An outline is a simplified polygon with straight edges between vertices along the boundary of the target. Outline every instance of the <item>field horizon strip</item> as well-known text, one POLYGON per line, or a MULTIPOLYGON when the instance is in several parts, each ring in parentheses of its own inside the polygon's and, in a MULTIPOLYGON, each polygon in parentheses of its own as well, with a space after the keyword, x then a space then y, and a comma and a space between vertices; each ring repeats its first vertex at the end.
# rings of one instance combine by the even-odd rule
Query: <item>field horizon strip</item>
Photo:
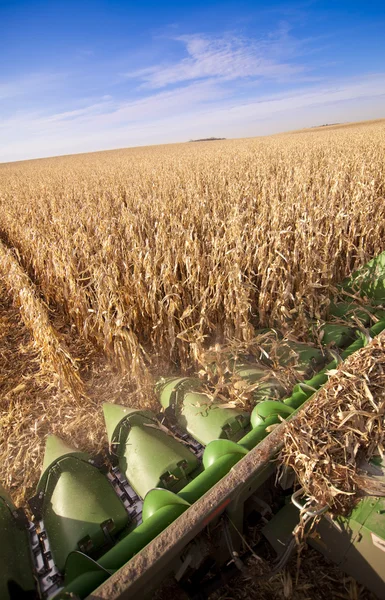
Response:
POLYGON ((257 327, 277 325, 301 332, 308 319, 326 314, 332 285, 382 249, 385 236, 384 122, 372 124, 262 138, 140 148, 3 165, 0 171, 0 231, 19 258, 46 304, 60 309, 79 335, 93 344, 120 368, 140 374, 148 367, 175 365, 183 369, 195 361, 206 344, 234 337, 244 341, 251 340, 257 327))

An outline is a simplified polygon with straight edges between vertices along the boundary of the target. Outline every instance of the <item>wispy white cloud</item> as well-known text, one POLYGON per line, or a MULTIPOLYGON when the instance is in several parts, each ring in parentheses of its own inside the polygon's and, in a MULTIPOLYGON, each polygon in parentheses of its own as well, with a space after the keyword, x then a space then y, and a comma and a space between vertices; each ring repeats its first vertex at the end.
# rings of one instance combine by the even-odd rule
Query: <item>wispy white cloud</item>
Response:
POLYGON ((289 29, 283 25, 277 32, 262 40, 255 40, 229 34, 223 37, 210 38, 202 35, 183 35, 174 39, 185 45, 187 56, 172 64, 160 64, 127 73, 125 77, 137 79, 143 82, 145 87, 152 88, 160 88, 189 81, 213 78, 219 78, 226 81, 249 77, 271 79, 286 78, 295 74, 304 73, 305 66, 288 62, 288 58, 293 56, 298 49, 300 43, 289 35, 289 29))
POLYGON ((328 121, 340 120, 341 105, 346 108, 346 120, 357 117, 349 109, 353 103, 361 103, 369 112, 370 106, 379 105, 385 92, 385 77, 383 73, 339 80, 323 79, 307 66, 305 51, 317 48, 313 40, 297 40, 286 23, 282 23, 277 29, 263 38, 253 39, 230 33, 215 38, 200 34, 172 37, 184 50, 182 57, 167 64, 156 64, 128 73, 123 82, 116 83, 118 69, 98 74, 93 81, 92 76, 84 83, 75 67, 72 74, 38 73, 10 81, 0 81, 0 141, 0 161, 109 148, 184 140, 197 137, 257 135, 278 131, 277 127, 290 129, 294 118, 296 125, 307 124, 306 113, 311 125, 315 115, 329 114, 328 121), (45 101, 51 87, 54 91, 49 102, 45 101))
POLYGON ((303 88, 294 91, 288 90, 282 93, 269 95, 253 101, 225 109, 227 119, 260 119, 278 112, 294 110, 328 104, 333 104, 365 98, 373 98, 385 96, 385 73, 380 73, 358 78, 350 78, 336 82, 330 82, 326 84, 303 88))
POLYGON ((0 81, 0 101, 8 100, 19 97, 28 96, 35 93, 41 94, 44 90, 51 89, 57 85, 58 81, 63 79, 65 75, 61 73, 33 73, 16 78, 0 81))
POLYGON ((264 134, 303 125, 320 124, 313 119, 346 120, 358 118, 352 107, 360 105, 362 114, 368 118, 378 117, 385 95, 385 74, 380 73, 360 78, 349 78, 326 84, 318 84, 273 94, 261 94, 258 98, 252 97, 241 104, 232 95, 230 90, 212 81, 199 81, 172 91, 158 91, 136 101, 120 102, 108 97, 80 109, 48 115, 22 115, 2 123, 1 136, 4 146, 0 153, 0 160, 15 160, 27 157, 50 155, 146 144, 186 140, 190 138, 214 135, 227 137, 264 134))
POLYGON ((80 108, 74 110, 61 112, 37 119, 37 123, 39 126, 46 125, 53 123, 67 122, 76 121, 84 117, 89 118, 104 114, 110 110, 114 111, 116 107, 111 96, 107 95, 100 99, 100 101, 90 105, 80 108))
POLYGON ((44 113, 30 112, 23 114, 16 114, 9 118, 0 121, 0 129, 24 130, 27 126, 29 132, 37 132, 41 135, 50 130, 54 126, 58 132, 60 127, 66 129, 72 126, 77 128, 96 125, 99 129, 103 127, 118 127, 130 123, 141 122, 145 120, 160 120, 167 117, 171 114, 176 114, 195 107, 203 107, 212 103, 217 103, 231 94, 228 90, 221 89, 213 82, 199 82, 182 87, 176 90, 158 91, 139 99, 126 102, 115 100, 110 96, 105 96, 96 100, 92 103, 70 111, 65 111, 48 114, 44 113))

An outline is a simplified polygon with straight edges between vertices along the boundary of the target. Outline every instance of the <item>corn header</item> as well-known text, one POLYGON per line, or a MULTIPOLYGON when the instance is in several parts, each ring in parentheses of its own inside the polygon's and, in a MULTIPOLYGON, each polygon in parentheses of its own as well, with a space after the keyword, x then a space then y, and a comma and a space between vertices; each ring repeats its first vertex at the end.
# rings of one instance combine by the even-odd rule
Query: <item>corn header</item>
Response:
MULTIPOLYGON (((73 448, 54 435, 47 438, 44 463, 35 496, 29 500, 30 522, 24 510, 16 508, 6 490, 0 486, 0 598, 12 600, 19 598, 63 599, 68 598, 148 598, 167 575, 172 575, 192 597, 201 589, 208 573, 242 566, 242 533, 246 519, 252 514, 260 523, 264 540, 278 555, 272 571, 283 566, 293 546, 293 532, 306 500, 289 470, 277 481, 275 459, 282 445, 283 420, 297 418, 302 406, 326 381, 331 370, 385 329, 385 252, 340 285, 338 298, 330 307, 330 321, 323 326, 320 347, 291 341, 277 348, 281 365, 291 365, 295 355, 295 365, 307 378, 288 392, 277 378, 268 376, 269 350, 268 344, 257 362, 234 359, 233 370, 249 384, 255 384, 255 406, 251 413, 219 404, 209 398, 200 379, 186 377, 163 379, 157 384, 160 414, 107 403, 103 406, 111 459, 110 463, 73 448), (328 351, 331 347, 338 349, 339 356, 328 351)), ((380 495, 360 498, 351 515, 331 519, 327 507, 304 509, 308 516, 319 513, 317 533, 309 543, 385 600, 385 498, 380 495)), ((366 466, 368 476, 385 483, 385 467, 379 457, 366 466)))

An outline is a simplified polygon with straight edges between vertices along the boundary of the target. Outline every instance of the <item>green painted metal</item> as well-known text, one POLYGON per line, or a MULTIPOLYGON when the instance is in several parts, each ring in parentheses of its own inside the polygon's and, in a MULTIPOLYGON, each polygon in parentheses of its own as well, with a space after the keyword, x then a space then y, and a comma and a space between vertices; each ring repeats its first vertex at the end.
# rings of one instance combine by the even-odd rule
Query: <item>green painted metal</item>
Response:
POLYGON ((74 448, 68 445, 60 438, 54 435, 49 435, 46 440, 44 457, 43 461, 42 472, 37 489, 37 494, 43 494, 50 471, 55 465, 59 461, 68 456, 87 462, 91 460, 90 455, 82 451, 74 449, 74 448))
MULTIPOLYGON (((309 375, 325 365, 326 359, 324 352, 318 348, 302 343, 283 339, 274 346, 274 354, 279 364, 285 367, 291 367, 302 374, 309 375)), ((264 354, 261 354, 261 362, 271 365, 273 361, 264 354)), ((272 352, 272 344, 268 342, 263 346, 269 356, 272 352)))
POLYGON ((41 514, 48 537, 52 554, 56 565, 61 572, 64 568, 66 558, 71 551, 78 549, 90 555, 97 555, 116 540, 117 536, 128 527, 129 519, 126 510, 103 473, 91 463, 91 457, 84 453, 80 453, 69 447, 61 440, 55 436, 48 436, 44 461, 44 472, 37 489, 37 497, 41 499, 41 514))
POLYGON ((205 394, 201 394, 189 392, 185 394, 183 401, 183 407, 177 422, 183 427, 198 441, 203 445, 205 445, 216 439, 222 439, 237 440, 244 434, 244 430, 248 427, 250 418, 248 413, 235 408, 222 407, 220 403, 214 402, 205 394))
POLYGON ((51 596, 55 598, 65 598, 65 600, 82 598, 86 595, 102 582, 109 578, 113 571, 108 571, 102 567, 99 563, 88 556, 76 550, 68 555, 65 567, 65 589, 51 596), (71 582, 77 582, 78 589, 84 591, 84 596, 77 595, 72 596, 71 587, 71 582))
POLYGON ((171 497, 167 498, 165 505, 161 506, 154 512, 146 507, 146 520, 118 543, 98 560, 100 569, 96 570, 93 564, 88 568, 86 563, 79 564, 77 569, 76 553, 70 554, 68 558, 68 569, 71 579, 67 575, 67 567, 65 581, 65 592, 61 592, 54 598, 65 598, 64 593, 73 593, 83 598, 99 585, 103 581, 110 575, 102 569, 112 572, 119 568, 184 512, 190 504, 194 503, 222 479, 237 462, 244 456, 244 452, 226 454, 220 457, 210 466, 198 475, 176 495, 186 503, 170 503, 171 497))
POLYGON ((203 455, 203 465, 205 469, 207 469, 216 463, 218 459, 231 454, 236 454, 241 456, 247 454, 247 450, 238 444, 230 440, 219 440, 214 440, 208 444, 203 455))
POLYGON ((244 447, 248 450, 250 450, 256 446, 260 442, 270 433, 270 428, 281 422, 278 415, 273 415, 266 418, 264 422, 254 428, 241 439, 238 443, 244 447))
POLYGON ((208 395, 202 392, 202 383, 197 379, 179 378, 180 379, 165 380, 157 385, 157 388, 162 406, 172 410, 179 425, 200 443, 206 445, 216 439, 229 439, 235 441, 244 435, 244 430, 248 427, 250 418, 249 413, 233 408, 223 407, 220 403, 212 401, 208 395))
POLYGON ((244 362, 236 362, 234 368, 234 372, 251 385, 259 382, 268 375, 268 371, 265 366, 255 364, 251 364, 244 362))
POLYGON ((363 326, 369 325, 370 321, 370 310, 364 310, 359 304, 352 302, 341 302, 336 303, 332 302, 329 310, 329 315, 337 318, 343 320, 353 320, 354 322, 358 320, 363 326))
POLYGON ((168 378, 161 378, 155 386, 155 390, 159 397, 161 404, 164 409, 171 407, 175 407, 177 403, 176 395, 181 394, 183 399, 183 395, 185 392, 192 391, 198 392, 203 390, 204 386, 203 382, 197 378, 187 377, 172 377, 168 378))
POLYGON ((317 529, 318 536, 310 540, 311 545, 337 564, 344 571, 354 576, 358 581, 366 586, 380 599, 385 599, 385 511, 385 498, 369 496, 361 499, 348 517, 339 517, 334 520, 323 518, 317 529))
POLYGON ((196 477, 178 493, 179 496, 192 504, 202 496, 224 477, 235 464, 240 461, 244 454, 233 452, 225 455, 217 459, 214 464, 208 467, 196 477))
POLYGON ((147 520, 159 510, 167 506, 182 505, 187 507, 191 505, 185 500, 173 492, 170 491, 163 488, 154 488, 148 492, 144 500, 142 512, 142 519, 144 523, 147 520))
MULTIPOLYGON (((363 525, 359 529, 359 524, 357 523, 358 534, 340 566, 345 572, 349 573, 361 583, 368 587, 381 600, 385 600, 385 572, 384 568, 385 558, 385 535, 384 528, 385 498, 376 498, 372 500, 373 509, 369 517, 363 525)), ((351 519, 349 522, 351 530, 354 531, 353 523, 351 519)))
MULTIPOLYGON (((361 583, 368 587, 380 599, 385 599, 385 497, 368 496, 361 497, 349 515, 333 517, 327 513, 316 526, 316 534, 307 538, 310 544, 335 563, 344 571, 350 574, 361 583)), ((299 521, 299 511, 292 503, 288 502, 264 527, 262 532, 279 555, 283 552, 292 538, 292 532, 299 521)), ((385 483, 385 464, 379 456, 363 468, 373 485, 385 483)))
MULTIPOLYGON (((186 509, 186 505, 173 504, 169 505, 169 497, 165 501, 166 506, 162 506, 157 510, 152 508, 150 517, 137 528, 122 540, 99 561, 103 568, 112 569, 117 569, 132 556, 138 546, 138 540, 150 540, 158 534, 164 528, 162 519, 167 519, 169 523, 186 509), (148 529, 149 522, 153 528, 151 536, 148 529), (174 517, 170 516, 172 508, 174 512, 174 517)), ((243 454, 233 453, 225 453, 212 462, 209 454, 212 450, 208 446, 205 452, 210 451, 204 461, 206 468, 181 490, 176 495, 191 505, 216 484, 241 458, 243 454)), ((280 421, 277 415, 270 415, 262 424, 258 425, 243 437, 236 446, 242 446, 246 450, 250 450, 269 433, 269 428, 280 421)), ((319 374, 297 390, 301 393, 301 403, 314 392, 315 387, 310 387, 311 382, 319 387, 328 377, 325 370, 337 367, 336 361, 333 361, 319 374)), ((94 574, 93 585, 90 584, 90 573, 83 573, 65 589, 79 592, 86 581, 88 586, 87 593, 100 582, 101 572, 94 574)), ((342 353, 344 358, 365 344, 365 340, 360 338, 342 353)), ((385 322, 376 324, 370 331, 373 336, 385 329, 385 322)), ((278 401, 271 404, 280 404, 278 401)), ((164 499, 158 499, 162 503, 164 499)))
POLYGON ((49 435, 46 440, 45 451, 43 462, 42 471, 43 474, 57 461, 68 455, 68 456, 72 454, 82 459, 86 460, 89 458, 87 454, 83 452, 80 452, 67 444, 60 438, 54 435, 49 435))
POLYGON ((385 252, 382 252, 381 254, 371 260, 366 265, 355 272, 341 284, 341 291, 353 294, 358 294, 363 297, 367 297, 375 302, 379 302, 380 303, 385 301, 385 252))
POLYGON ((328 372, 337 368, 338 364, 337 360, 333 360, 323 369, 310 379, 295 385, 292 393, 290 397, 283 399, 283 403, 295 409, 299 408, 305 401, 309 398, 323 385, 328 381, 328 372))
POLYGON ((110 574, 119 568, 153 539, 170 524, 187 510, 188 504, 179 503, 165 506, 157 511, 144 522, 135 529, 127 536, 121 540, 98 560, 99 570, 93 569, 91 573, 86 563, 81 564, 77 570, 76 558, 76 554, 72 553, 68 558, 68 563, 71 568, 66 569, 65 574, 65 589, 57 594, 54 598, 68 598, 68 593, 77 594, 81 599, 89 594, 103 581, 108 578, 110 574), (71 574, 71 581, 69 578, 71 574))
POLYGON ((258 384, 253 391, 253 397, 256 402, 259 402, 267 399, 278 398, 282 397, 286 392, 285 388, 279 380, 271 375, 271 373, 265 368, 267 367, 254 364, 242 363, 237 362, 234 368, 234 372, 249 384, 252 385, 258 384))
MULTIPOLYGON (((127 561, 148 542, 155 537, 170 523, 186 510, 186 505, 175 504, 169 505, 167 498, 166 505, 152 512, 149 518, 117 544, 100 559, 99 563, 104 569, 116 570, 127 561)), ((207 458, 207 467, 182 489, 176 494, 189 504, 193 504, 217 483, 242 458, 243 454, 235 452, 223 454, 209 465, 211 461, 207 458)), ((244 450, 249 450, 259 443, 262 439, 268 435, 270 427, 279 422, 278 415, 268 416, 265 422, 249 432, 236 445, 243 446, 244 450)), ((99 572, 95 573, 93 577, 90 573, 80 573, 76 579, 66 586, 66 590, 76 592, 82 597, 88 593, 100 583, 100 578, 104 576, 99 572)), ((364 344, 364 339, 359 339, 344 352, 345 357, 364 344)), ((385 323, 377 324, 370 330, 373 336, 385 328, 385 323)), ((318 381, 320 385, 328 379, 324 371, 319 377, 318 381)), ((306 391, 305 399, 314 392, 314 388, 306 391)), ((329 368, 336 366, 335 361, 327 367, 329 368)), ((301 403, 305 400, 302 396, 301 403)), ((105 578, 109 577, 106 573, 105 578)))
POLYGON ((299 509, 287 499, 284 505, 274 516, 274 517, 265 524, 262 529, 262 533, 268 541, 278 556, 282 555, 291 539, 292 539, 292 533, 299 521, 299 509))
MULTIPOLYGON (((320 371, 312 378, 294 386, 292 395, 282 401, 293 408, 298 408, 320 388, 328 379, 328 372, 337 368, 338 364, 337 360, 332 360, 325 368, 320 371)), ((347 348, 340 354, 343 361, 349 356, 364 346, 369 340, 362 334, 347 348)), ((369 333, 372 338, 382 332, 385 328, 385 320, 378 322, 370 328, 369 333)))
POLYGON ((11 498, 4 488, 0 484, 0 530, 1 534, 0 553, 0 598, 6 600, 22 596, 23 592, 32 592, 36 590, 31 552, 29 544, 29 535, 27 529, 28 523, 27 518, 23 519, 16 510, 11 498))
POLYGON ((251 422, 253 429, 260 425, 264 424, 267 418, 277 415, 285 419, 295 410, 293 408, 281 402, 270 400, 265 401, 256 405, 253 410, 251 416, 251 422))
POLYGON ((329 323, 324 325, 320 328, 321 340, 322 344, 328 346, 335 346, 339 348, 345 347, 354 341, 356 336, 355 329, 352 327, 335 323, 329 323))
POLYGON ((123 406, 104 403, 103 407, 111 451, 118 458, 120 471, 125 474, 130 483, 140 497, 144 498, 150 489, 160 487, 178 491, 187 483, 188 477, 199 465, 198 459, 186 446, 160 428, 155 416, 151 412, 131 409, 123 406))
MULTIPOLYGON (((98 564, 103 569, 115 571, 126 562, 187 509, 190 505, 201 497, 229 472, 230 468, 238 462, 246 452, 242 451, 235 453, 228 453, 220 457, 210 466, 201 473, 177 494, 164 490, 153 490, 157 494, 150 493, 146 496, 143 508, 144 522, 121 540, 109 551, 99 559, 98 564)), ((92 566, 93 573, 90 573, 86 563, 76 569, 76 554, 72 553, 68 558, 68 571, 71 575, 71 581, 66 568, 65 591, 69 593, 76 593, 82 598, 109 576, 108 574, 96 569, 92 566)), ((55 597, 63 597, 61 592, 55 597)))
POLYGON ((377 320, 378 319, 380 321, 385 321, 385 310, 384 310, 381 308, 375 308, 377 309, 373 310, 373 314, 377 320))

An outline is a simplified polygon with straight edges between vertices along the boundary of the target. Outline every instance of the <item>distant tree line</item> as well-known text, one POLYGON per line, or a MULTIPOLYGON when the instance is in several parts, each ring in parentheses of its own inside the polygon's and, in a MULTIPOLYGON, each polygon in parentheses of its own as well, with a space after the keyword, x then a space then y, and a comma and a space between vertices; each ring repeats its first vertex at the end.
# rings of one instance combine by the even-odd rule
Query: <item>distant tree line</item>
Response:
POLYGON ((189 142, 194 142, 209 141, 224 140, 227 138, 219 137, 211 137, 207 138, 197 139, 189 140, 189 142))

